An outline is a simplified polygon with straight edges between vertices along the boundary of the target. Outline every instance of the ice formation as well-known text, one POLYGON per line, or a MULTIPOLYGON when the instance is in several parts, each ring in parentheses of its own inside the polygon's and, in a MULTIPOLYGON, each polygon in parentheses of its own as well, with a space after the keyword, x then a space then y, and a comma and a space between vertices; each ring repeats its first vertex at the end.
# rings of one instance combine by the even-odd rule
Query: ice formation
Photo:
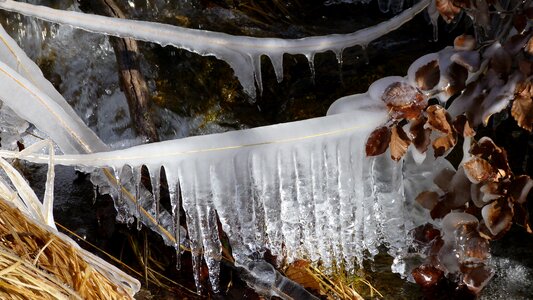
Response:
MULTIPOLYGON (((330 109, 330 116, 303 121, 213 135, 201 136, 133 147, 124 150, 105 152, 108 148, 79 119, 65 101, 44 78, 39 70, 4 32, 0 32, 3 44, 0 49, 0 96, 17 114, 50 136, 65 154, 53 157, 56 164, 106 168, 101 187, 117 196, 116 205, 121 220, 129 222, 135 217, 156 231, 171 245, 179 249, 180 244, 188 243, 194 257, 195 275, 198 279, 202 255, 208 264, 212 285, 217 288, 222 246, 218 236, 217 217, 229 239, 236 264, 246 269, 254 276, 258 287, 277 282, 275 272, 261 273, 258 260, 268 250, 282 261, 305 258, 329 268, 333 266, 354 267, 377 254, 379 246, 385 245, 396 260, 395 270, 402 271, 402 255, 410 245, 409 230, 427 221, 429 213, 411 202, 419 191, 431 188, 433 170, 448 167, 445 161, 416 165, 411 158, 399 163, 391 161, 386 155, 369 159, 364 156, 364 144, 369 133, 388 119, 386 106, 376 99, 392 81, 408 82, 409 78, 393 77, 376 82, 366 94, 355 96, 359 101, 340 101, 330 109), (165 172, 171 196, 171 211, 161 209, 159 189, 161 169, 165 172), (153 196, 140 186, 140 168, 145 165, 150 172, 153 196), (184 208, 187 217, 188 239, 180 226, 179 205, 184 208)), ((272 57, 280 75, 282 53, 302 53, 311 58, 315 53, 330 50, 341 53, 343 48, 357 44, 367 44, 370 40, 399 26, 428 5, 424 1, 390 21, 352 34, 289 40, 248 38, 141 22, 126 21, 101 18, 102 24, 93 21, 98 17, 57 11, 7 0, 0 3, 3 8, 23 7, 31 15, 50 12, 54 20, 80 27, 88 25, 90 30, 144 39, 177 46, 202 54, 211 54, 229 61, 248 92, 254 86, 253 77, 260 76, 258 60, 261 55, 272 57), (153 30, 166 30, 167 36, 156 35, 153 30), (136 24, 135 31, 123 25, 136 24), (90 24, 73 23, 85 20, 90 24), (78 19, 64 20, 73 15, 78 19)), ((1 151, 3 157, 15 157, 41 163, 50 163, 50 156, 41 153, 1 151)))
POLYGON ((312 64, 316 53, 332 51, 337 55, 339 62, 342 62, 342 53, 345 48, 358 45, 365 47, 372 41, 396 29, 411 19, 426 8, 430 1, 423 0, 391 19, 371 27, 348 34, 336 34, 295 39, 265 38, 258 38, 242 36, 235 36, 223 33, 192 29, 151 22, 120 19, 69 11, 57 10, 42 6, 38 6, 10 0, 0 1, 0 9, 11 11, 53 22, 70 25, 74 27, 94 32, 121 37, 129 37, 140 40, 158 43, 163 46, 170 45, 203 55, 212 55, 227 62, 231 66, 246 92, 253 96, 256 92, 256 83, 260 93, 262 89, 261 70, 261 56, 268 56, 273 65, 278 81, 283 80, 283 54, 304 54, 312 64))
MULTIPOLYGON (((133 177, 135 187, 140 185, 140 168, 145 165, 150 171, 154 190, 158 191, 160 169, 164 169, 169 187, 174 213, 180 201, 186 213, 189 241, 198 275, 202 255, 208 264, 212 285, 217 287, 222 247, 218 237, 217 216, 229 239, 237 265, 249 266, 267 250, 280 259, 290 262, 298 258, 305 258, 329 268, 335 265, 353 267, 378 253, 378 246, 385 245, 401 265, 401 255, 409 245, 409 230, 428 220, 427 212, 405 199, 414 199, 417 192, 432 186, 432 177, 427 175, 436 168, 447 167, 445 163, 416 165, 411 159, 405 164, 399 164, 384 156, 368 159, 364 153, 364 144, 369 133, 387 119, 387 112, 382 109, 361 110, 302 121, 212 135, 201 136, 138 146, 122 150, 82 155, 55 155, 55 164, 110 167, 116 171, 117 181, 126 183, 133 177)), ((177 247, 176 241, 183 241, 178 214, 167 214, 154 218, 175 238, 166 240, 177 247)), ((152 202, 129 203, 123 213, 142 218, 139 206, 157 217, 154 204, 160 200, 157 191, 152 202)), ((23 154, 3 151, 0 155, 44 163, 48 161, 48 155, 33 153, 23 154)))

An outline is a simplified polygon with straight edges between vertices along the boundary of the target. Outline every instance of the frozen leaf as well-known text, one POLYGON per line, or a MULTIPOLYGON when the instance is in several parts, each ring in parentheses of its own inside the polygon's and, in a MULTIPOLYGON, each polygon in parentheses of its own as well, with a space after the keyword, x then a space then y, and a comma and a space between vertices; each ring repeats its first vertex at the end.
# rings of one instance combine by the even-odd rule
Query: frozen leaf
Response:
POLYGON ((468 76, 468 70, 462 66, 456 63, 452 63, 449 67, 446 72, 446 76, 449 80, 449 84, 445 90, 448 95, 451 96, 463 90, 466 86, 466 80, 468 76))
POLYGON ((482 216, 485 224, 490 231, 491 234, 496 237, 500 237, 509 230, 512 224, 513 216, 513 209, 506 198, 501 198, 483 207, 482 212, 482 216))
POLYGON ((462 35, 457 36, 454 40, 454 47, 456 50, 467 51, 474 50, 476 46, 476 42, 475 38, 471 35, 462 34, 462 35))
POLYGON ((526 45, 528 41, 531 36, 531 32, 524 34, 516 34, 510 37, 503 45, 504 49, 512 56, 514 56, 518 54, 526 45))
POLYGON ((391 158, 396 161, 399 161, 405 154, 409 145, 410 145, 411 141, 401 126, 395 125, 392 130, 389 148, 390 147, 391 158))
POLYGON ((455 234, 458 241, 459 255, 460 262, 464 265, 480 264, 487 260, 490 256, 490 246, 488 240, 480 236, 478 229, 478 224, 469 223, 461 225, 457 228, 455 234))
POLYGON ((477 143, 473 144, 469 152, 474 155, 489 161, 492 166, 498 173, 498 177, 501 178, 509 176, 511 173, 511 171, 508 163, 506 151, 500 147, 497 146, 491 139, 487 137, 482 137, 477 143))
POLYGON ((426 152, 431 141, 430 139, 431 129, 429 128, 425 128, 424 125, 426 124, 427 118, 421 114, 416 120, 412 121, 410 128, 410 133, 412 137, 412 141, 417 150, 422 153, 426 152))
POLYGON ((404 82, 394 82, 385 89, 381 98, 391 110, 391 116, 396 119, 414 119, 418 117, 427 104, 423 95, 418 89, 404 82))
POLYGON ((475 72, 479 69, 480 65, 480 55, 478 51, 463 51, 456 53, 451 56, 451 60, 456 63, 465 68, 471 73, 475 72))
POLYGON ((529 53, 531 55, 533 55, 533 38, 530 38, 527 43, 525 47, 525 51, 529 53))
POLYGON ((510 189, 510 194, 513 200, 521 204, 525 203, 527 199, 527 194, 528 196, 529 192, 533 186, 533 180, 527 175, 521 175, 517 177, 516 177, 511 184, 510 189))
POLYGON ((482 192, 482 199, 481 199, 484 203, 488 203, 492 201, 502 197, 506 195, 507 189, 508 185, 509 187, 509 182, 489 182, 485 184, 481 185, 480 192, 482 192))
POLYGON ((449 135, 452 131, 450 123, 451 123, 451 119, 449 115, 446 110, 442 107, 438 105, 431 105, 426 110, 428 118, 428 121, 432 128, 449 135))
POLYGON ((446 23, 450 23, 456 16, 461 10, 462 9, 456 6, 455 6, 453 1, 451 0, 435 0, 436 2, 436 7, 439 13, 443 19, 446 23))
POLYGON ((469 290, 476 294, 478 294, 487 284, 494 275, 494 271, 490 268, 482 265, 483 266, 472 267, 474 268, 468 268, 465 272, 463 279, 464 285, 465 283, 469 290))
POLYGON ((487 160, 479 157, 474 157, 463 164, 465 173, 470 181, 475 184, 486 181, 494 179, 496 176, 496 171, 487 160))
POLYGON ((439 157, 444 155, 445 153, 456 145, 457 141, 456 137, 454 133, 449 133, 451 134, 444 135, 439 137, 434 140, 432 145, 434 150, 434 153, 435 157, 439 157))
POLYGON ((415 76, 415 80, 418 87, 422 90, 429 90, 436 86, 440 79, 440 73, 439 66, 437 60, 434 60, 421 67, 416 71, 415 76))
POLYGON ((510 54, 504 49, 506 48, 499 46, 501 47, 496 47, 493 52, 492 55, 490 63, 491 68, 498 74, 501 76, 505 75, 510 73, 512 64, 512 58, 510 54))
POLYGON ((515 202, 514 209, 514 219, 515 223, 525 228, 528 233, 533 234, 533 229, 531 228, 531 224, 530 224, 528 211, 524 204, 516 204, 515 202))
POLYGON ((435 286, 440 280, 444 276, 444 272, 432 265, 425 264, 413 269, 412 274, 413 278, 417 284, 423 288, 427 288, 435 286))
POLYGON ((372 132, 369 137, 366 144, 366 156, 376 156, 384 153, 387 149, 389 145, 391 138, 391 132, 390 128, 384 126, 377 129, 372 132))
POLYGON ((528 82, 519 84, 516 89, 515 96, 511 110, 511 114, 517 122, 519 126, 531 132, 533 129, 533 86, 530 81, 528 82))
POLYGON ((429 210, 431 210, 435 207, 439 200, 439 196, 436 192, 430 191, 425 191, 421 193, 416 197, 416 201, 423 207, 429 210))
POLYGON ((470 125, 468 118, 464 115, 458 115, 452 124, 453 127, 457 133, 464 137, 473 137, 475 134, 475 132, 470 125))
POLYGON ((413 237, 415 242, 422 245, 427 245, 434 241, 436 239, 440 237, 440 230, 436 228, 435 227, 435 226, 429 223, 426 223, 415 228, 409 233, 411 233, 413 237))
POLYGON ((299 284, 305 288, 317 291, 320 291, 320 284, 316 277, 314 277, 312 273, 308 270, 309 262, 304 260, 297 260, 288 266, 284 273, 290 279, 294 281, 299 284))

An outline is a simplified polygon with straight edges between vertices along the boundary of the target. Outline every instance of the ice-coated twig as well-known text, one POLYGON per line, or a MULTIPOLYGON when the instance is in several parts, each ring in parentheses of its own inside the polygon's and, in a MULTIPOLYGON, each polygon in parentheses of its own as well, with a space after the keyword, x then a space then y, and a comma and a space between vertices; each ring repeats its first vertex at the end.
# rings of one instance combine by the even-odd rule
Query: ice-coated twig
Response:
POLYGON ((365 47, 372 41, 398 28, 423 10, 429 4, 430 0, 423 0, 389 20, 367 28, 348 34, 334 34, 323 36, 316 36, 297 39, 263 38, 230 35, 224 33, 193 29, 152 22, 113 18, 70 11, 65 11, 9 0, 0 1, 0 9, 16 12, 48 21, 68 25, 88 31, 120 37, 127 37, 139 40, 157 43, 163 46, 170 45, 202 55, 212 55, 227 62, 232 68, 247 93, 254 96, 256 92, 255 81, 261 92, 262 84, 260 79, 261 73, 261 56, 265 55, 270 58, 279 81, 283 80, 283 54, 302 54, 311 60, 316 53, 332 51, 340 58, 345 48, 358 45, 365 47))

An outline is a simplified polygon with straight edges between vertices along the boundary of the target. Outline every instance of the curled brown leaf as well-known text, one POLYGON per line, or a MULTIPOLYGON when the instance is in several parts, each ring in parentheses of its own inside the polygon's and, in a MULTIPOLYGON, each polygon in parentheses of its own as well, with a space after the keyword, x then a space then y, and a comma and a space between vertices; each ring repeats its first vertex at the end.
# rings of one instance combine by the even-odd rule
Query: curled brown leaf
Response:
POLYGON ((481 182, 484 182, 495 179, 497 173, 496 171, 487 160, 479 157, 474 157, 469 160, 463 164, 464 169, 466 175, 471 182, 477 184, 481 182))
POLYGON ((455 131, 460 135, 464 137, 473 137, 475 134, 475 132, 471 126, 469 122, 467 117, 464 115, 460 115, 456 117, 457 118, 453 121, 452 125, 455 131))
POLYGON ((452 133, 445 135, 443 135, 435 139, 432 144, 434 151, 434 153, 435 157, 439 157, 444 155, 449 150, 455 146, 457 142, 456 134, 452 132, 452 133))
POLYGON ((415 80, 417 85, 419 89, 424 90, 429 90, 436 86, 440 79, 440 71, 439 66, 437 60, 434 60, 418 69, 415 74, 415 80))
POLYGON ((419 152, 424 153, 426 152, 430 143, 431 143, 430 136, 432 130, 429 128, 425 128, 424 124, 425 125, 427 121, 427 117, 420 115, 417 119, 411 122, 410 131, 412 137, 412 141, 415 147, 419 152))
POLYGON ((401 126, 396 125, 392 129, 391 139, 389 144, 391 156, 392 160, 398 161, 404 156, 411 141, 401 126))
POLYGON ((441 132, 445 134, 449 134, 452 132, 451 121, 451 117, 444 108, 439 105, 434 104, 428 107, 426 110, 428 118, 428 122, 432 128, 441 132))
POLYGON ((381 154, 385 152, 389 145, 391 138, 391 132, 390 128, 384 126, 378 128, 371 133, 367 141, 366 146, 366 156, 376 156, 381 154))
POLYGON ((436 0, 436 7, 439 13, 446 23, 450 23, 459 13, 461 10, 461 8, 456 6, 452 0, 436 0))
POLYGON ((483 207, 482 212, 482 216, 485 224, 490 231, 491 234, 496 238, 500 237, 508 231, 511 227, 514 213, 512 206, 506 198, 501 198, 483 207))
POLYGON ((527 175, 520 175, 515 178, 512 182, 510 188, 510 195, 513 200, 521 204, 525 203, 527 199, 527 194, 528 196, 529 192, 533 186, 533 180, 527 175))
POLYGON ((446 72, 446 76, 449 80, 449 84, 444 91, 450 96, 451 96, 463 90, 466 86, 466 80, 468 76, 468 70, 464 67, 456 63, 452 63, 448 68, 446 72))
POLYGON ((305 288, 317 291, 320 291, 320 283, 316 277, 308 270, 309 262, 304 260, 297 260, 288 266, 284 272, 287 277, 292 280, 296 282, 305 288))
POLYGON ((518 84, 515 91, 515 97, 512 105, 511 112, 512 115, 517 122, 519 126, 531 132, 533 129, 533 84, 529 81, 518 84))
POLYGON ((476 46, 476 40, 474 36, 465 34, 464 34, 457 36, 454 40, 454 47, 456 50, 467 51, 474 50, 476 46))
POLYGON ((497 176, 500 178, 509 177, 512 173, 509 166, 506 151, 502 148, 497 146, 491 139, 487 137, 482 137, 478 142, 473 144, 470 150, 470 153, 476 156, 484 159, 490 162, 490 163, 497 172, 497 176))
POLYGON ((424 96, 418 89, 404 82, 394 82, 385 89, 381 98, 385 102, 391 113, 391 116, 395 119, 414 119, 418 117, 427 104, 426 98, 424 96))

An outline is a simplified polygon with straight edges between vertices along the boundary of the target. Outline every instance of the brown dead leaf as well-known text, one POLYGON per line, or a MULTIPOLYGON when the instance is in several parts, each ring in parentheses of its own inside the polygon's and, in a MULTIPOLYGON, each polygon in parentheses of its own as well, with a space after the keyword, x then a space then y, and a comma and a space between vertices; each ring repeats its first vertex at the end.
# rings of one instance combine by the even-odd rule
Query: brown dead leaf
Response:
POLYGON ((317 291, 320 291, 320 282, 312 274, 308 269, 309 262, 304 260, 298 260, 293 263, 289 265, 285 271, 285 275, 290 279, 301 285, 305 288, 317 291))
POLYGON ((417 85, 419 89, 424 90, 429 90, 433 88, 433 87, 437 85, 440 79, 440 71, 439 66, 437 60, 434 60, 418 69, 415 74, 415 80, 417 85))
POLYGON ((510 188, 510 194, 512 199, 517 202, 521 204, 525 203, 527 199, 527 194, 528 196, 529 192, 533 186, 533 180, 527 175, 520 175, 515 178, 512 182, 510 188))
POLYGON ((390 111, 391 116, 395 119, 414 119, 418 117, 427 104, 426 98, 424 96, 418 89, 404 82, 394 82, 385 89, 381 98, 386 104, 390 111))
POLYGON ((389 145, 391 138, 391 132, 390 128, 384 126, 379 128, 378 128, 371 133, 367 141, 366 146, 366 156, 376 156, 381 154, 385 152, 389 145))
POLYGON ((426 152, 430 143, 431 143, 430 136, 432 130, 429 128, 423 128, 427 121, 427 117, 420 115, 416 120, 412 121, 410 128, 410 133, 412 137, 412 141, 417 150, 422 153, 426 152))
POLYGON ((454 40, 454 48, 458 50, 465 51, 470 51, 475 49, 476 45, 476 38, 471 35, 462 34, 462 35, 457 36, 454 40))
POLYGON ((466 80, 468 76, 468 70, 464 67, 454 62, 450 65, 446 71, 446 76, 449 80, 449 84, 445 90, 447 95, 451 96, 463 90, 466 86, 466 80))
POLYGON ((511 112, 512 115, 517 122, 519 126, 531 132, 533 129, 533 86, 530 81, 525 83, 520 83, 517 87, 515 93, 515 97, 512 105, 511 112))
POLYGON ((392 160, 398 161, 404 156, 411 141, 401 126, 396 125, 392 129, 391 139, 389 144, 391 156, 392 160))
POLYGON ((526 45, 525 50, 527 52, 532 55, 533 55, 533 37, 531 38, 530 38, 526 45))
POLYGON ((509 230, 512 224, 513 217, 514 213, 513 208, 510 204, 506 198, 501 198, 483 207, 482 212, 482 216, 485 224, 490 231, 490 232, 494 237, 495 240, 500 237, 509 230))
POLYGON ((456 134, 453 131, 452 133, 445 135, 443 135, 434 140, 432 145, 434 150, 434 156, 437 157, 443 156, 447 151, 455 146, 457 142, 456 134))
POLYGON ((474 155, 489 161, 492 166, 498 173, 498 178, 509 177, 512 173, 508 161, 506 151, 502 148, 497 146, 491 139, 487 137, 483 137, 476 143, 471 146, 470 153, 474 155))
POLYGON ((415 200, 423 207, 429 210, 431 210, 436 206, 439 201, 439 197, 438 193, 431 191, 424 191, 417 196, 415 200))
POLYGON ((457 133, 464 137, 473 137, 475 134, 475 132, 470 125, 469 121, 465 115, 458 115, 452 124, 453 127, 457 133))
POLYGON ((436 7, 439 13, 443 19, 446 23, 450 23, 459 13, 462 9, 456 6, 455 6, 452 0, 435 0, 436 2, 436 7))
POLYGON ((435 104, 428 107, 426 111, 428 117, 428 121, 432 128, 446 134, 450 134, 452 132, 451 121, 451 117, 444 108, 439 105, 435 104))
POLYGON ((487 181, 495 179, 497 173, 496 171, 487 160, 479 157, 474 157, 469 160, 463 164, 466 175, 471 182, 476 184, 487 181))

